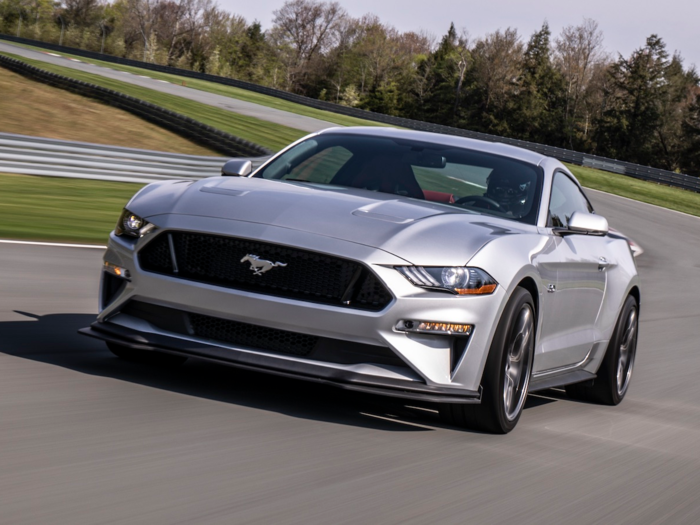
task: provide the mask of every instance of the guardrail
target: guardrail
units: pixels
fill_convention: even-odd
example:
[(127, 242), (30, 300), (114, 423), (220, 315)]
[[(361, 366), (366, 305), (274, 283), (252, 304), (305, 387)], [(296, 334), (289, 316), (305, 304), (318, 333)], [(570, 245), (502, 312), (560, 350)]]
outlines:
[[(148, 183), (168, 179), (197, 179), (220, 175), (222, 166), (227, 159), (226, 157), (197, 156), (120, 147), (28, 136), (0, 132), (0, 172), (23, 174), (91, 179), (111, 181)], [(249, 159), (257, 166), (268, 157), (257, 157)]]
[(30, 65), (23, 61), (0, 55), (0, 66), (43, 83), (89, 97), (134, 114), (163, 128), (167, 129), (193, 141), (230, 157), (240, 157), (268, 155), (272, 153), (271, 150), (229, 134), (180, 114), (116, 91), (49, 72)]
[(44, 48), (103, 61), (120, 64), (228, 85), (271, 96), (306, 106), (358, 118), (411, 129), (460, 136), (493, 142), (498, 142), (517, 146), (556, 158), (561, 161), (617, 173), (639, 179), (676, 187), (700, 193), (700, 178), (665, 170), (550, 146), (447, 126), (376, 113), (369, 111), (314, 99), (300, 95), (235, 79), (113, 56), (14, 36), (0, 34), (0, 39), (32, 45)]

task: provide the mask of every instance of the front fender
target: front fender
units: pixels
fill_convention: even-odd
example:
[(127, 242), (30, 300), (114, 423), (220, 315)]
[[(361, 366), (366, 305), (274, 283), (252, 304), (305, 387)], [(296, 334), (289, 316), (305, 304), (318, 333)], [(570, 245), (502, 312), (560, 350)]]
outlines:
[[(498, 323), (509, 299), (517, 286), (526, 281), (528, 290), (535, 293), (533, 298), (537, 307), (541, 302), (542, 294), (546, 287), (537, 266), (537, 255), (548, 249), (548, 238), (535, 234), (517, 234), (499, 237), (487, 244), (468, 262), (467, 266), (480, 268), (489, 273), (499, 283), (499, 288), (493, 298), (499, 301), (488, 326), (479, 326), (474, 330), (487, 331), (479, 339), (478, 348), (470, 345), (453, 377), (453, 381), (465, 385), (476, 387), (480, 384), (488, 355)], [(537, 337), (540, 331), (542, 319), (538, 314)]]

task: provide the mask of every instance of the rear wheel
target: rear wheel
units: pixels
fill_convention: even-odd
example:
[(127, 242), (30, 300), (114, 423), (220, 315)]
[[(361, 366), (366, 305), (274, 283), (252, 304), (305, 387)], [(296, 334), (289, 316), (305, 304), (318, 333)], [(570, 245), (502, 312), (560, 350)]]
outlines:
[(593, 383), (584, 383), (569, 385), (565, 387), (568, 396), (574, 399), (608, 405), (617, 405), (622, 401), (628, 389), (631, 379), (636, 353), (638, 331), (639, 309), (636, 299), (630, 295), (625, 301), (604, 358)]
[(111, 342), (106, 342), (108, 348), (115, 356), (128, 361), (144, 364), (171, 367), (182, 365), (187, 359), (186, 357), (163, 353), (158, 351), (142, 350), (137, 350), (126, 346)]
[(472, 429), (501, 434), (509, 433), (517, 424), (526, 400), (532, 366), (534, 350), (536, 318), (532, 297), (527, 290), (518, 287), (509, 300), (498, 325), (491, 347), (482, 379), (482, 396), (481, 403), (477, 405), (463, 404), (446, 404), (440, 406), (440, 415), (447, 423)]

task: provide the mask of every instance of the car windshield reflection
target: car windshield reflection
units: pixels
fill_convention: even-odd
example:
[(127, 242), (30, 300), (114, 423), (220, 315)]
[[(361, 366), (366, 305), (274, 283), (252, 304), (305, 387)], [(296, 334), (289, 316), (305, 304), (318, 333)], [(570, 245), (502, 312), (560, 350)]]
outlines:
[(362, 189), (433, 202), (464, 210), (488, 214), (531, 224), (536, 222), (542, 183), (542, 170), (535, 165), (498, 155), (462, 148), (402, 139), (334, 133), (325, 133), (306, 140), (289, 149), (254, 175), (260, 178)]

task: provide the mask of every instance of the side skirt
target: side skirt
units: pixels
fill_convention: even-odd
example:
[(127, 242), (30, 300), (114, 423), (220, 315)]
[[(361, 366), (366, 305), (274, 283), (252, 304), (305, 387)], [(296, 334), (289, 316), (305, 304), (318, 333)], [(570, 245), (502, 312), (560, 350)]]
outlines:
[(559, 387), (582, 382), (595, 380), (596, 374), (583, 370), (576, 370), (554, 375), (549, 375), (541, 378), (533, 377), (531, 378), (528, 392), (534, 392), (539, 391), (555, 387)]

